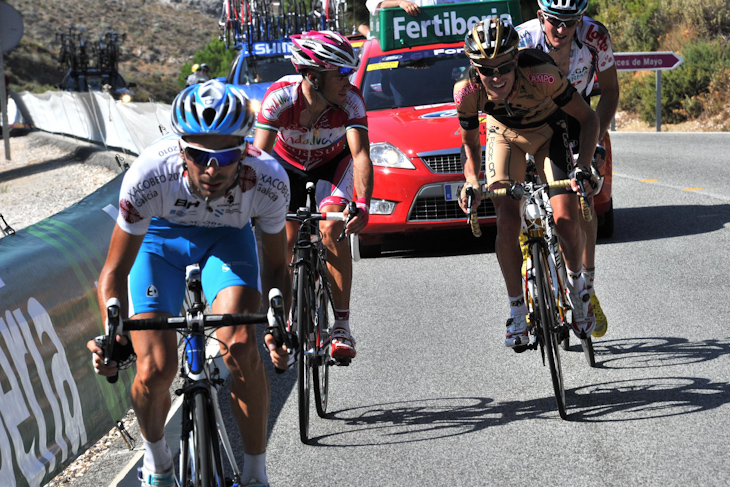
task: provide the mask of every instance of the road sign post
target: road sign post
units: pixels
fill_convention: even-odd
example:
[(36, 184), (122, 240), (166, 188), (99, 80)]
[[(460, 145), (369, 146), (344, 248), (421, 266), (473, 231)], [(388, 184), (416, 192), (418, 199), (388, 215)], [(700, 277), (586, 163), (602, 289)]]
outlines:
[(615, 53), (615, 63), (617, 71), (638, 71), (651, 70), (656, 71), (656, 114), (655, 116), (657, 133), (661, 131), (661, 72), (664, 70), (671, 70), (681, 65), (683, 61), (682, 57), (673, 52), (630, 52), (626, 53)]

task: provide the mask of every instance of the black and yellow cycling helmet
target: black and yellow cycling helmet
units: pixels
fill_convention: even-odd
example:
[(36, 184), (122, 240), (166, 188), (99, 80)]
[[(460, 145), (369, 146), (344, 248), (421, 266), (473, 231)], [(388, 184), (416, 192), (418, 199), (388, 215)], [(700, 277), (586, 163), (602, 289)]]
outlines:
[(466, 35), (464, 49), (468, 58), (478, 63), (481, 61), (492, 59), (510, 53), (516, 53), (518, 48), (519, 38), (513, 26), (509, 23), (495, 16), (476, 23)]

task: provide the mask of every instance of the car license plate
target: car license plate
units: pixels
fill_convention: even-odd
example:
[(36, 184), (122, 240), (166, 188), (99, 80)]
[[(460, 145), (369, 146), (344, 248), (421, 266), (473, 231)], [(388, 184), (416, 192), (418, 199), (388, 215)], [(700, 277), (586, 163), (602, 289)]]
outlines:
[(460, 182), (456, 183), (444, 183), (444, 197), (446, 201), (457, 201), (459, 200), (462, 188), (466, 182)]

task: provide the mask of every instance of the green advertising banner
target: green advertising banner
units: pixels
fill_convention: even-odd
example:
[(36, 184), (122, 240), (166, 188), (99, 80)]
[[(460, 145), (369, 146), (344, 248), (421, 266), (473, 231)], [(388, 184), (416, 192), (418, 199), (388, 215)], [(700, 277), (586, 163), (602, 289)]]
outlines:
[(471, 27), (481, 20), (495, 15), (517, 26), (521, 21), (520, 5), (518, 0), (489, 0), (480, 2), (457, 3), (420, 7), (421, 13), (414, 18), (400, 8), (381, 9), (378, 15), (371, 17), (371, 28), (383, 51), (439, 43), (463, 42), (465, 36)]
[(27, 228), (0, 239), (0, 486), (15, 486), (19, 487), (44, 485), (76, 457), (110, 430), (130, 407), (129, 388), (133, 377), (131, 369), (120, 375), (120, 381), (113, 385), (94, 373), (86, 342), (104, 331), (96, 296), (96, 282), (105, 259), (116, 216), (121, 174), (116, 179), (68, 209)]

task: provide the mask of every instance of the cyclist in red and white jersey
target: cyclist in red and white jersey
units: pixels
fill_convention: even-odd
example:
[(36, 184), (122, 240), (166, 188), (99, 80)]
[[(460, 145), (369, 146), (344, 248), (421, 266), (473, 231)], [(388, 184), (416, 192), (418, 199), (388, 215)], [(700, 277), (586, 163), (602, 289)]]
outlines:
[[(306, 182), (316, 182), (316, 200), (320, 211), (343, 212), (355, 196), (359, 214), (348, 223), (347, 234), (358, 234), (367, 224), (373, 185), (373, 170), (369, 152), (369, 141), (365, 104), (359, 89), (351, 85), (349, 77), (357, 68), (358, 60), (349, 41), (343, 35), (330, 31), (312, 31), (292, 37), (292, 62), (300, 75), (285, 76), (271, 86), (264, 97), (257, 120), (254, 145), (273, 155), (287, 171), (291, 184), (290, 212), (306, 205)], [(320, 222), (324, 245), (328, 250), (327, 258), (332, 287), (335, 315), (331, 351), (333, 359), (348, 361), (356, 356), (355, 341), (352, 337), (349, 324), (352, 265), (350, 251), (346, 240), (336, 242), (342, 228), (342, 222)], [(287, 222), (288, 249), (291, 254), (296, 239), (298, 222)]]
[[(588, 6), (588, 0), (538, 0), (537, 18), (526, 22), (516, 28), (520, 39), (520, 48), (536, 48), (548, 53), (578, 92), (585, 98), (600, 93), (600, 99), (596, 108), (600, 123), (599, 144), (609, 148), (608, 129), (617, 109), (619, 97), (619, 87), (610, 36), (605, 26), (584, 14)], [(582, 225), (587, 238), (583, 258), (583, 274), (596, 317), (596, 326), (592, 336), (601, 337), (607, 332), (607, 320), (595, 292), (595, 255), (598, 220), (592, 205), (593, 218), (589, 221), (582, 220)], [(575, 152), (579, 150), (578, 137), (581, 128), (572, 117), (568, 117), (571, 137)], [(596, 152), (596, 161), (599, 171), (604, 163), (603, 150)]]

